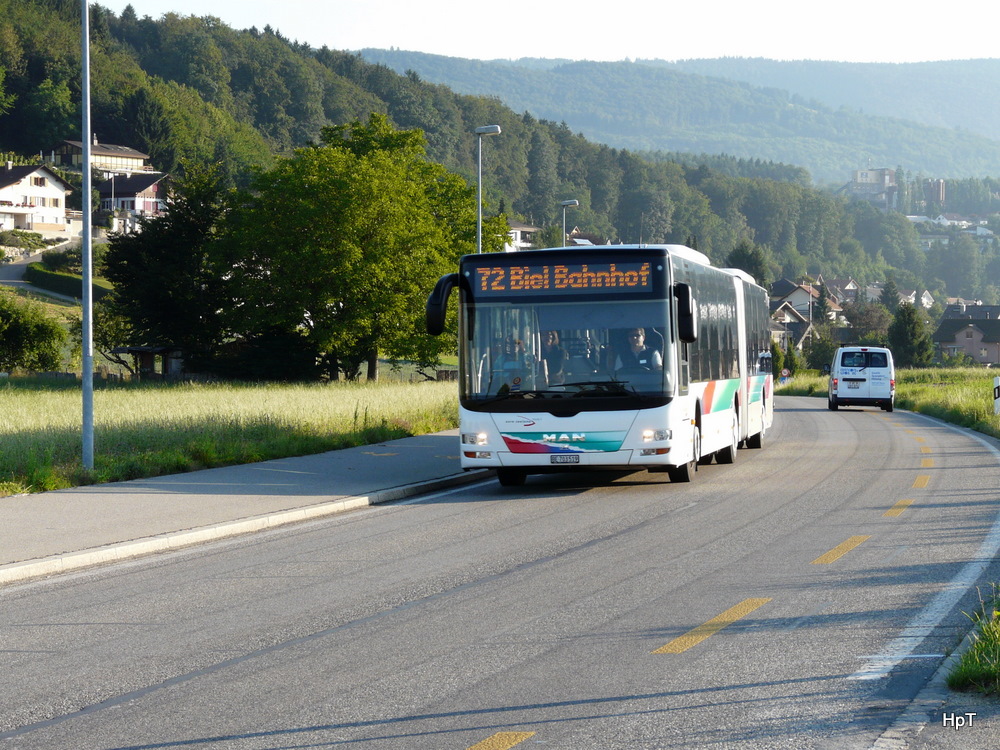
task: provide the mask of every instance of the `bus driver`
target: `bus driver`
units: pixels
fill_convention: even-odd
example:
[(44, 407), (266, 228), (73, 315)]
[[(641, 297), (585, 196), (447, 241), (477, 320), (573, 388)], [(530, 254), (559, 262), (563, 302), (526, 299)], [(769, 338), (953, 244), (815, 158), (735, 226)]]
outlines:
[(645, 346), (645, 330), (641, 328), (633, 328), (628, 331), (627, 336), (628, 348), (617, 356), (615, 364), (615, 370), (640, 368), (650, 370), (657, 370), (662, 369), (662, 355), (656, 350)]

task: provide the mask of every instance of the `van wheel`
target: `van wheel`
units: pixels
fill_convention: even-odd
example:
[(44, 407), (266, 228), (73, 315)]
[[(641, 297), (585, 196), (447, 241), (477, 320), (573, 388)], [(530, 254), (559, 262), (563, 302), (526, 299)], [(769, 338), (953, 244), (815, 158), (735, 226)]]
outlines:
[(506, 487), (516, 487), (524, 485), (526, 478), (526, 472), (522, 470), (507, 468), (498, 468), (496, 472), (497, 478), (500, 485)]
[(734, 410), (733, 417), (732, 437), (730, 445), (720, 450), (716, 454), (716, 459), (719, 464), (731, 464), (735, 462), (739, 443), (739, 423), (737, 414)]
[(667, 469), (671, 482), (682, 483), (691, 482), (694, 478), (697, 469), (701, 443), (700, 434), (700, 429), (696, 427), (694, 431), (693, 439), (694, 443), (694, 451), (692, 460), (680, 466), (670, 467)]
[(832, 411), (838, 411), (838, 405), (835, 396), (829, 396), (828, 401), (828, 409)]
[(889, 412), (893, 412), (894, 406), (893, 401), (889, 401), (887, 405), (885, 405), (882, 407), (884, 411)]

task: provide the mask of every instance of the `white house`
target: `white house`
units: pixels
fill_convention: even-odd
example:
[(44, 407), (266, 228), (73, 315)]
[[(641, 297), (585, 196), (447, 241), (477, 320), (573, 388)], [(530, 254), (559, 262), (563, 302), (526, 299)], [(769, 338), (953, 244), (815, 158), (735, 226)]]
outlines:
[(17, 229), (39, 232), (66, 232), (67, 226), (66, 197), (72, 190), (69, 184), (45, 166), (15, 166), (8, 161), (0, 173), (0, 229), (6, 230)]
[(535, 233), (541, 231), (539, 227), (528, 225), (520, 222), (508, 220), (509, 229), (508, 236), (504, 246), (504, 252), (514, 252), (522, 250), (532, 249)]

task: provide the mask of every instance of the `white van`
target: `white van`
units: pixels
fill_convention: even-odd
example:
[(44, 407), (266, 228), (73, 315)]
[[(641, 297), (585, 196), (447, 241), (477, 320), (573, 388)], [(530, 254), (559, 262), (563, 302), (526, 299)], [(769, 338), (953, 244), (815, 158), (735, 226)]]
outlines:
[(835, 411), (840, 406), (862, 405), (877, 406), (890, 413), (894, 407), (895, 374), (892, 353), (888, 348), (852, 346), (837, 348), (830, 370), (828, 397), (828, 408)]

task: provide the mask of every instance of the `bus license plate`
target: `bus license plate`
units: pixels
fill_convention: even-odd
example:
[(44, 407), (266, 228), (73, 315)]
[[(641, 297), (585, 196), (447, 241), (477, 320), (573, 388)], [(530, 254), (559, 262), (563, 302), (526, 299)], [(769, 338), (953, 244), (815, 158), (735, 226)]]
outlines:
[(579, 463), (580, 457), (574, 454), (568, 455), (560, 454), (562, 455), (553, 455), (549, 458), (552, 464), (575, 464)]

